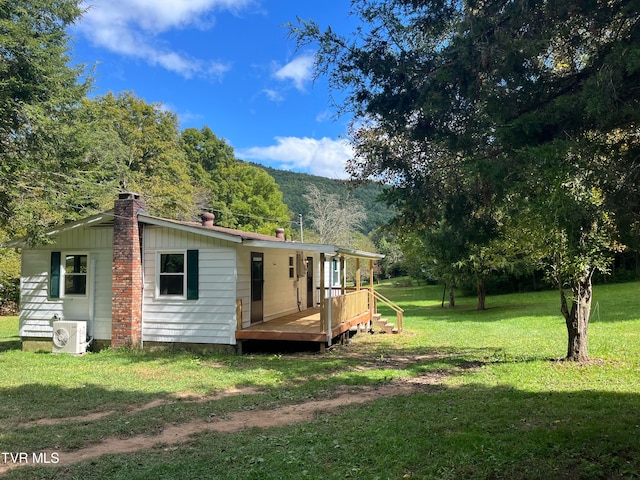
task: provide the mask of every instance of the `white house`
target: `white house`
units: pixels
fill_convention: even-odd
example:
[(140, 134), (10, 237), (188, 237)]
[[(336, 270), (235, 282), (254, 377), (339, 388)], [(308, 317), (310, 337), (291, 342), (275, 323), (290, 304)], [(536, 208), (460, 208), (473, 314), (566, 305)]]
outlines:
[[(150, 216), (146, 213), (144, 200), (137, 194), (128, 193), (119, 195), (113, 210), (59, 227), (48, 232), (51, 243), (32, 247), (17, 241), (12, 245), (22, 247), (20, 334), (24, 349), (50, 349), (56, 322), (84, 322), (91, 347), (145, 347), (169, 344), (188, 346), (235, 346), (243, 339), (305, 339), (304, 335), (279, 332), (270, 337), (265, 331), (272, 321), (291, 315), (318, 314), (318, 322), (313, 339), (328, 343), (346, 329), (370, 321), (374, 309), (373, 290), (361, 290), (357, 280), (357, 292), (347, 294), (342, 273), (347, 258), (357, 261), (368, 260), (370, 270), (381, 255), (333, 246), (285, 241), (283, 229), (270, 236), (215, 226), (213, 214), (203, 214), (200, 223), (178, 221)], [(334, 296), (345, 298), (329, 301), (333, 285)], [(345, 302), (353, 305), (346, 316)]]

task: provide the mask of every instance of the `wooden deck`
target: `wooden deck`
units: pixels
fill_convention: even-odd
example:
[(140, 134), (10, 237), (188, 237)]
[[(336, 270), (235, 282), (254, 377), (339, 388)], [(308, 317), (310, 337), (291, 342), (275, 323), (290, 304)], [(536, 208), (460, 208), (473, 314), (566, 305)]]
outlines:
[[(252, 325), (241, 330), (236, 330), (236, 340), (266, 340), (299, 341), (326, 343), (328, 338), (327, 332), (323, 332), (321, 327), (320, 308), (312, 308), (260, 323)], [(366, 322), (370, 320), (370, 315), (366, 314), (355, 318), (347, 322), (332, 326), (332, 339), (338, 336), (357, 324)]]

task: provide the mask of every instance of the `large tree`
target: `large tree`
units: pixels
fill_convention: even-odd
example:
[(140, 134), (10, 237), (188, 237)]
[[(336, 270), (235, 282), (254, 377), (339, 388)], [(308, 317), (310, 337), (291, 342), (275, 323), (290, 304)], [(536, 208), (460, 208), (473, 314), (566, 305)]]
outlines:
[(24, 0), (18, 2), (0, 1), (0, 221), (11, 235), (36, 232), (50, 214), (55, 216), (59, 187), (58, 182), (48, 182), (41, 173), (58, 169), (57, 161), (67, 154), (70, 144), (65, 141), (70, 122), (79, 101), (85, 94), (89, 85), (83, 66), (72, 66), (66, 29), (82, 15), (79, 0)]
[(224, 226), (269, 234), (273, 234), (276, 228), (285, 228), (289, 226), (291, 214), (283, 200), (283, 195), (274, 179), (265, 170), (238, 160), (232, 147), (224, 140), (215, 135), (207, 126), (200, 129), (190, 128), (181, 132), (181, 144), (187, 156), (192, 174), (202, 187), (200, 202), (203, 208), (215, 212), (217, 224)]
[(81, 194), (78, 198), (68, 196), (68, 202), (84, 215), (91, 209), (100, 210), (112, 204), (115, 192), (123, 190), (136, 191), (145, 196), (150, 213), (171, 218), (190, 219), (199, 213), (197, 202), (197, 186), (191, 177), (186, 155), (181, 147), (177, 116), (164, 108), (161, 104), (149, 103), (130, 92), (123, 92), (116, 95), (110, 94), (83, 100), (75, 131), (80, 143), (77, 153), (64, 166), (63, 172), (69, 172), (69, 181), (74, 183)]
[[(587, 330), (592, 294), (591, 277), (596, 270), (606, 271), (611, 252), (618, 248), (616, 216), (621, 207), (614, 200), (624, 198), (626, 208), (637, 208), (638, 154), (640, 147), (637, 125), (640, 118), (640, 13), (635, 2), (627, 0), (596, 0), (585, 2), (512, 0), (490, 1), (419, 0), (353, 1), (353, 11), (362, 19), (362, 26), (350, 36), (342, 36), (330, 29), (323, 31), (312, 21), (300, 23), (290, 31), (301, 43), (318, 42), (317, 73), (328, 74), (334, 88), (348, 92), (343, 107), (354, 114), (354, 137), (357, 155), (351, 169), (354, 177), (384, 177), (394, 190), (396, 203), (420, 208), (414, 183), (416, 173), (425, 178), (449, 173), (431, 152), (442, 152), (470, 178), (478, 178), (483, 188), (477, 199), (509, 224), (524, 217), (537, 227), (535, 246), (545, 250), (550, 276), (557, 282), (568, 333), (567, 359), (587, 360)], [(380, 145), (391, 146), (396, 153), (390, 156)]]

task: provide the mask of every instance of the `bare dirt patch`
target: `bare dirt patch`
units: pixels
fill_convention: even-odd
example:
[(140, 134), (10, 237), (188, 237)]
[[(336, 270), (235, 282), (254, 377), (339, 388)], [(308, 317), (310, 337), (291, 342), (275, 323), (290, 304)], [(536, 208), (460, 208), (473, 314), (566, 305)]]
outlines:
[[(334, 411), (340, 407), (357, 404), (363, 404), (384, 397), (407, 395), (427, 390), (440, 384), (445, 372), (436, 372), (407, 379), (398, 379), (372, 387), (352, 387), (330, 399), (314, 400), (298, 404), (284, 406), (269, 410), (266, 416), (264, 410), (241, 411), (228, 413), (223, 416), (212, 415), (207, 419), (199, 419), (184, 423), (166, 425), (158, 435), (140, 435), (127, 438), (106, 438), (100, 443), (71, 452), (44, 451), (49, 455), (56, 453), (60, 460), (55, 466), (68, 465), (110, 454), (131, 453), (161, 445), (168, 449), (185, 442), (194, 435), (207, 432), (231, 433), (250, 428), (267, 428), (303, 422), (312, 421), (314, 416), (324, 411)], [(224, 396), (247, 394), (256, 392), (239, 389), (227, 391), (213, 396), (192, 397), (188, 395), (189, 400), (203, 402)], [(171, 400), (160, 399), (128, 411), (138, 411), (158, 406)], [(101, 412), (93, 415), (82, 416), (83, 420), (102, 418), (111, 412)], [(19, 464), (0, 464), (0, 474), (21, 465)], [(50, 422), (70, 421), (72, 417), (65, 419), (51, 419)], [(48, 420), (39, 420), (41, 425)]]
[(225, 391), (206, 396), (193, 393), (189, 393), (185, 392), (172, 395), (168, 398), (157, 399), (137, 407), (124, 407), (121, 411), (109, 410), (79, 416), (55, 418), (46, 418), (20, 424), (19, 426), (23, 428), (28, 428), (39, 425), (55, 425), (78, 421), (87, 422), (101, 419), (115, 413), (121, 413), (132, 414), (180, 401), (186, 401), (198, 403), (202, 403), (231, 396), (255, 394), (259, 392), (257, 388), (250, 387), (244, 388), (232, 388)]

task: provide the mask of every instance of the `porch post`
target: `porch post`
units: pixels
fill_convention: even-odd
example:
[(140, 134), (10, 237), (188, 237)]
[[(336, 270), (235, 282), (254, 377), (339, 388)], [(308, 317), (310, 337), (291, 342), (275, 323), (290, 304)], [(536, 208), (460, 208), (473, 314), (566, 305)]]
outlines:
[(341, 295), (345, 295), (346, 291), (346, 263), (344, 255), (343, 254), (340, 258), (340, 262), (341, 282)]
[(376, 308), (374, 292), (373, 272), (374, 260), (370, 258), (369, 273), (369, 307), (372, 313), (377, 313), (377, 308)]
[(361, 288), (361, 278), (360, 259), (356, 257), (356, 289), (358, 292)]
[(321, 332), (325, 331), (324, 327), (326, 320), (326, 314), (324, 306), (325, 288), (325, 254), (320, 252), (320, 277), (319, 281), (320, 285), (319, 291), (320, 303), (320, 330)]

